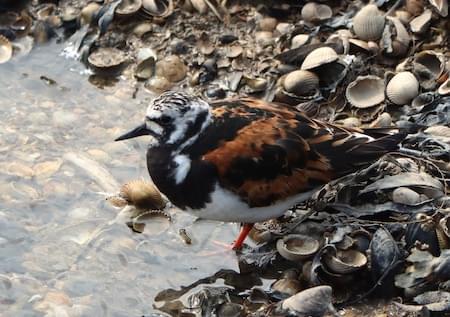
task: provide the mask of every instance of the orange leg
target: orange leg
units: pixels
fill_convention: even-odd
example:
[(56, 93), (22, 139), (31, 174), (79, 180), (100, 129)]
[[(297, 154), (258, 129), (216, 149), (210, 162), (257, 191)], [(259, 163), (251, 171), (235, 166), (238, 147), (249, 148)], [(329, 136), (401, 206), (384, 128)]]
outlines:
[(254, 224), (253, 223), (247, 224), (246, 222), (243, 226), (237, 239), (234, 243), (232, 247), (233, 250), (236, 250), (241, 249), (243, 243), (245, 239), (253, 227)]

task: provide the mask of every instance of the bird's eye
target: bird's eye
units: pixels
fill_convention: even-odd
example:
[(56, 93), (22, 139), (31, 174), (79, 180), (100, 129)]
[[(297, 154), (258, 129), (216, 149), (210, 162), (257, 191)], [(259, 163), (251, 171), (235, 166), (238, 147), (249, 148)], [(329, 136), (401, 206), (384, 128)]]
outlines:
[(169, 116), (163, 116), (158, 120), (161, 124), (165, 125), (169, 123), (170, 123), (171, 119)]

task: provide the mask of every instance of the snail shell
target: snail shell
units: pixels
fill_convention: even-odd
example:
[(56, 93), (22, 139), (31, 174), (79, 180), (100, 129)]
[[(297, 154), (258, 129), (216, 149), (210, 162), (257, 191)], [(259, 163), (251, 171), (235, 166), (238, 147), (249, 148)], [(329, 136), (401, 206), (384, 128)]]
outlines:
[(402, 105), (407, 104), (414, 98), (419, 94), (419, 83), (415, 76), (410, 72), (405, 71), (397, 74), (390, 80), (386, 88), (386, 94), (389, 100), (393, 103), (397, 105)]
[(376, 5), (371, 4), (364, 7), (354, 16), (353, 21), (353, 30), (357, 37), (363, 40), (377, 40), (381, 38), (383, 31), (385, 23), (385, 18), (380, 10), (379, 11)]

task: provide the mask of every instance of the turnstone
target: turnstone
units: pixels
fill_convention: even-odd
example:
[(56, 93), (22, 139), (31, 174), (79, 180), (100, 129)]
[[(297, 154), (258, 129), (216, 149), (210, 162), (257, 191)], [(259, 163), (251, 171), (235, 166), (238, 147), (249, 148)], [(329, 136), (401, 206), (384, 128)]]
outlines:
[(404, 138), (403, 134), (377, 129), (366, 130), (345, 128), (310, 118), (291, 107), (249, 98), (241, 98), (209, 102), (185, 93), (169, 91), (162, 94), (150, 103), (143, 124), (116, 139), (118, 141), (151, 134), (155, 139), (149, 146), (147, 153), (147, 164), (150, 176), (157, 187), (175, 206), (200, 218), (228, 222), (242, 222), (244, 226), (233, 247), (239, 249), (254, 223), (282, 216), (288, 208), (307, 199), (324, 184), (375, 160), (384, 154), (397, 148), (397, 144)]

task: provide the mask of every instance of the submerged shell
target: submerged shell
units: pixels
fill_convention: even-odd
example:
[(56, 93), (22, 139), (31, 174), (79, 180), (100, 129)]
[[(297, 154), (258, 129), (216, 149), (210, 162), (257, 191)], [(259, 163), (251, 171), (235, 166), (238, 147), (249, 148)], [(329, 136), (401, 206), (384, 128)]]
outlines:
[(313, 92), (318, 88), (319, 82), (319, 78), (313, 73), (309, 71), (303, 70), (297, 70), (288, 74), (285, 78), (283, 82), (284, 89), (289, 92), (295, 94), (299, 96), (308, 95)]
[(116, 75), (120, 73), (123, 69), (125, 65), (126, 60), (126, 56), (125, 52), (115, 48), (100, 48), (90, 54), (88, 58), (88, 62), (90, 67), (94, 70), (94, 72), (100, 75)]
[(385, 23), (385, 18), (381, 11), (379, 11), (376, 5), (370, 4), (364, 7), (357, 13), (353, 19), (353, 29), (357, 37), (363, 40), (376, 40), (380, 39), (383, 32), (384, 27)]
[(302, 19), (308, 22), (317, 22), (322, 21), (328, 19), (332, 17), (332, 12), (331, 8), (327, 5), (318, 4), (314, 2), (309, 2), (304, 5), (301, 12)]
[(324, 47), (318, 48), (309, 53), (304, 60), (301, 67), (302, 70), (309, 70), (325, 64), (327, 64), (336, 61), (338, 58), (336, 51), (329, 47)]
[(143, 180), (133, 180), (123, 185), (120, 191), (119, 196), (125, 199), (130, 205), (134, 205), (136, 208), (143, 209), (161, 209), (165, 207), (165, 202), (157, 188), (151, 183), (147, 181)]
[(366, 76), (359, 76), (356, 80), (352, 82), (347, 86), (346, 93), (346, 97), (349, 102), (354, 106), (358, 108), (366, 108), (374, 106), (383, 102), (385, 98), (384, 89), (384, 83), (383, 79), (372, 75)]
[(410, 72), (400, 72), (393, 77), (389, 82), (386, 88), (386, 94), (389, 100), (393, 103), (398, 105), (402, 105), (407, 104), (414, 98), (419, 94), (419, 83), (415, 76)]
[(325, 256), (324, 259), (324, 263), (328, 269), (332, 272), (339, 274), (347, 274), (359, 270), (364, 267), (367, 263), (367, 257), (363, 253), (356, 250), (348, 249), (350, 250), (338, 250), (335, 255)]
[(1, 35), (0, 36), (0, 64), (4, 63), (10, 60), (12, 56), (13, 48), (11, 42), (5, 37)]
[(304, 259), (308, 258), (312, 256), (316, 253), (319, 248), (319, 241), (311, 237), (305, 235), (297, 234), (291, 234), (285, 236), (277, 241), (277, 249), (281, 256), (288, 260), (295, 261)]

